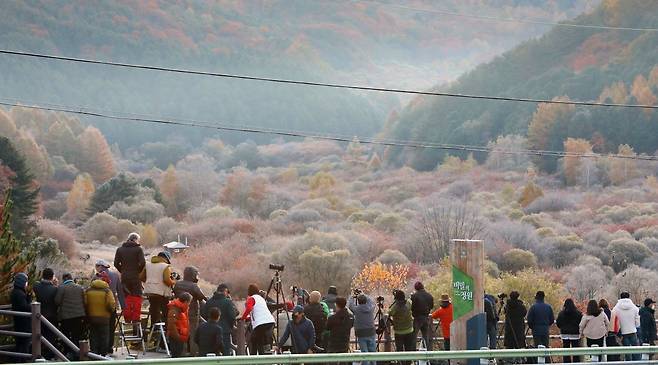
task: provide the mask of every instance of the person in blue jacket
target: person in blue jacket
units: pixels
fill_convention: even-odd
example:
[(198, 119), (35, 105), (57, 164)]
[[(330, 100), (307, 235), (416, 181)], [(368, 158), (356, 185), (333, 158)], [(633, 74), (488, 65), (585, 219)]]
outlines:
[(304, 307), (298, 305), (293, 308), (293, 318), (287, 325), (283, 334), (278, 343), (273, 349), (275, 352), (285, 344), (289, 336), (292, 336), (292, 352), (296, 354), (308, 354), (312, 353), (315, 343), (315, 330), (311, 321), (304, 316)]
[(549, 347), (549, 328), (555, 322), (553, 309), (549, 304), (545, 303), (545, 293), (542, 291), (537, 291), (535, 298), (535, 304), (531, 306), (528, 312), (527, 317), (528, 326), (532, 331), (534, 346), (537, 347), (541, 346)]

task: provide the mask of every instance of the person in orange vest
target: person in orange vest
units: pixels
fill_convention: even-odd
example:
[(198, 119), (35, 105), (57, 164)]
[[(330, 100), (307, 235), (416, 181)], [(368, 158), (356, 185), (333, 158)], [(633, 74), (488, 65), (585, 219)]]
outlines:
[(453, 319), (453, 307), (450, 298), (448, 294), (442, 294), (439, 308), (432, 313), (432, 318), (439, 320), (441, 325), (442, 333), (444, 340), (444, 350), (450, 350), (450, 326)]
[(189, 326), (189, 321), (188, 317), (189, 313), (189, 307), (192, 297), (188, 292), (183, 292), (175, 299), (168, 303), (167, 324), (167, 334), (172, 357), (175, 358), (182, 356), (185, 345), (188, 341), (190, 333)]

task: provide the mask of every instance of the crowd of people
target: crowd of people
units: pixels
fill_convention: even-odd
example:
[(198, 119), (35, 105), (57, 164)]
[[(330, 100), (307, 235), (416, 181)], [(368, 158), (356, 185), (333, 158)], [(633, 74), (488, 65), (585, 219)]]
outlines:
[[(332, 353), (348, 353), (354, 336), (360, 352), (375, 352), (383, 329), (391, 324), (396, 351), (432, 350), (434, 341), (432, 328), (433, 320), (439, 320), (444, 349), (450, 350), (450, 328), (453, 318), (453, 305), (448, 294), (442, 294), (436, 308), (434, 298), (420, 282), (415, 283), (413, 294), (408, 295), (402, 290), (395, 290), (393, 302), (385, 310), (383, 297), (375, 298), (356, 290), (352, 296), (340, 296), (336, 287), (330, 287), (324, 297), (319, 291), (306, 292), (282, 303), (277, 303), (255, 284), (250, 284), (244, 310), (241, 314), (232, 298), (228, 284), (219, 284), (209, 299), (198, 285), (199, 271), (194, 267), (185, 267), (182, 278), (172, 270), (170, 253), (163, 250), (146, 261), (138, 233), (131, 233), (125, 243), (117, 249), (114, 261), (115, 272), (105, 260), (96, 261), (95, 270), (86, 288), (77, 283), (70, 273), (63, 273), (61, 284), (51, 268), (46, 268), (32, 290), (34, 297), (28, 291), (28, 276), (24, 273), (15, 273), (11, 296), (12, 310), (30, 312), (32, 299), (41, 302), (41, 314), (75, 344), (88, 337), (91, 352), (105, 356), (113, 353), (117, 323), (120, 318), (136, 333), (142, 335), (142, 299), (147, 298), (150, 328), (159, 323), (165, 328), (171, 357), (218, 355), (233, 355), (235, 339), (231, 336), (239, 318), (248, 322), (248, 354), (255, 355), (286, 351), (298, 354), (325, 352)], [(610, 309), (606, 300), (588, 302), (585, 314), (579, 310), (572, 299), (567, 299), (555, 318), (553, 308), (545, 302), (545, 292), (537, 291), (533, 305), (528, 309), (517, 291), (512, 291), (507, 301), (505, 295), (483, 295), (489, 348), (497, 349), (499, 315), (504, 311), (503, 345), (506, 349), (526, 348), (526, 325), (532, 331), (533, 347), (550, 347), (550, 328), (555, 324), (559, 330), (563, 347), (579, 347), (584, 339), (587, 346), (631, 346), (643, 343), (653, 344), (656, 339), (655, 301), (646, 298), (641, 309), (633, 303), (628, 293), (623, 292), (614, 308)], [(14, 317), (14, 331), (27, 332), (31, 330), (29, 317)], [(16, 336), (16, 350), (29, 353), (30, 338)], [(41, 333), (53, 344), (59, 343), (54, 333), (44, 325)], [(66, 346), (60, 347), (72, 361), (78, 356)], [(564, 362), (580, 362), (577, 356), (564, 356)], [(44, 356), (51, 359), (55, 355), (46, 350)], [(619, 359), (610, 355), (609, 360)]]

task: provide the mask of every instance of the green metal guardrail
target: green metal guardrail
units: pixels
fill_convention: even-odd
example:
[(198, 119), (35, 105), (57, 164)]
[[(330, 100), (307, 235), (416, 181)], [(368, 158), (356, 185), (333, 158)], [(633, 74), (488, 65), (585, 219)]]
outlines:
[[(530, 357), (543, 358), (553, 356), (574, 356), (595, 355), (599, 356), (616, 354), (621, 355), (640, 354), (644, 355), (643, 363), (648, 363), (648, 355), (658, 353), (658, 346), (638, 346), (634, 347), (608, 347), (600, 348), (594, 347), (572, 348), (521, 349), (511, 350), (493, 350), (445, 351), (419, 352), (389, 352), (367, 353), (318, 354), (247, 356), (221, 357), (211, 357), (152, 359), (120, 360), (112, 361), (112, 365), (130, 365), (149, 364), (176, 365), (181, 364), (204, 365), (260, 365), (283, 364), (340, 363), (350, 363), (368, 361), (417, 361), (469, 359), (518, 358)], [(98, 365), (98, 362), (85, 361), (75, 363), (81, 365)]]

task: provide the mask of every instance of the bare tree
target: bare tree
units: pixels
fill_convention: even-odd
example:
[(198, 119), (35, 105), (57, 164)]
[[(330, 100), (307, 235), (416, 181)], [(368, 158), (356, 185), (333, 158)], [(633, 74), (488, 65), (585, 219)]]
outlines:
[(431, 206), (427, 208), (421, 213), (418, 221), (414, 227), (418, 233), (418, 245), (422, 252), (418, 252), (420, 260), (426, 262), (438, 262), (449, 254), (449, 248), (452, 239), (471, 239), (482, 238), (485, 228), (485, 223), (475, 210), (469, 207), (465, 204), (451, 204), (449, 205), (440, 207), (436, 206)]

